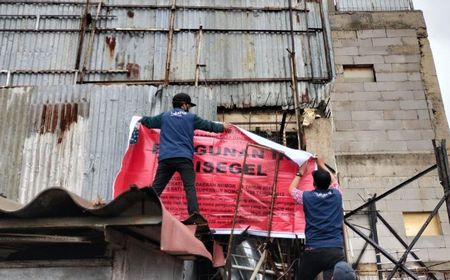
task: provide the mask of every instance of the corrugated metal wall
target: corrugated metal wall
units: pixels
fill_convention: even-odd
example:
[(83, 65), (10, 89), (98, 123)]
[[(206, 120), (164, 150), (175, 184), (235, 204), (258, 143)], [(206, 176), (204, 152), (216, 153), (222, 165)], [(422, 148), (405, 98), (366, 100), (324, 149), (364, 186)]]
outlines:
[[(178, 0), (108, 0), (100, 2), (91, 1), (88, 8), (85, 0), (57, 1), (34, 0), (28, 1), (0, 0), (0, 87), (7, 87), (0, 91), (0, 128), (2, 149), (0, 153), (0, 191), (12, 199), (27, 202), (44, 188), (55, 186), (65, 187), (89, 200), (98, 196), (108, 199), (112, 197), (112, 184), (122, 159), (128, 133), (128, 124), (132, 115), (155, 114), (170, 107), (170, 96), (179, 91), (189, 92), (195, 101), (199, 115), (209, 119), (215, 119), (217, 107), (238, 108), (274, 106), (292, 109), (293, 101), (291, 86), (292, 75), (289, 51), (292, 37), (295, 44), (299, 96), (303, 107), (315, 107), (329, 96), (329, 82), (333, 75), (330, 62), (328, 23), (322, 12), (320, 0), (304, 0), (292, 1), (293, 30), (291, 31), (289, 0)], [(158, 85), (171, 84), (155, 97)]]
[(98, 196), (104, 199), (111, 199), (113, 181), (119, 169), (127, 143), (129, 121), (133, 115), (154, 115), (171, 107), (171, 98), (176, 92), (183, 91), (191, 95), (198, 106), (192, 111), (205, 118), (214, 119), (217, 114), (215, 100), (210, 89), (202, 87), (165, 87), (158, 91), (154, 86), (135, 86), (113, 85), (109, 86), (87, 85), (70, 86), (28, 87), (5, 89), (0, 89), (0, 136), (1, 148), (0, 153), (0, 192), (8, 197), (24, 203), (30, 201), (39, 192), (48, 187), (63, 187), (88, 199), (93, 199)]
[[(172, 84), (194, 85), (196, 78), (201, 85), (217, 88), (224, 100), (236, 100), (236, 92), (232, 92), (238, 83), (242, 90), (253, 88), (251, 100), (258, 100), (269, 91), (281, 97), (286, 95), (285, 85), (291, 81), (290, 59), (287, 49), (291, 49), (290, 14), (288, 0), (215, 1), (205, 0), (174, 1), (170, 0), (129, 1), (111, 0), (103, 2), (101, 6), (94, 2), (88, 8), (88, 25), (81, 33), (82, 17), (85, 13), (85, 1), (18, 1), (0, 0), (0, 86), (54, 85), (79, 83), (118, 82), (158, 84), (166, 81)], [(330, 80), (332, 75), (330, 64), (326, 30), (320, 2), (316, 0), (293, 1), (293, 34), (295, 46), (298, 81), (314, 84), (306, 94), (311, 95), (307, 100), (325, 100), (329, 93), (320, 86)], [(272, 98), (268, 95), (261, 104), (256, 102), (255, 106), (277, 106), (281, 104), (269, 102)], [(234, 106), (240, 107), (248, 97), (249, 93), (244, 90)], [(292, 105), (287, 98), (283, 98), (283, 106)], [(170, 8), (175, 2), (175, 10)], [(230, 106), (226, 103), (218, 105)]]

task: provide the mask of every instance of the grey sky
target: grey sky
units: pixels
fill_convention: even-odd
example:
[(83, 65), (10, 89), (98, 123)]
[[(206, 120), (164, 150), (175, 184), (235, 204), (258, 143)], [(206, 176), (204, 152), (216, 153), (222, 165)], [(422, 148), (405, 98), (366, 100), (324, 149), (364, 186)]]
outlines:
[(450, 120), (450, 42), (450, 30), (449, 26), (450, 8), (450, 0), (413, 0), (415, 10), (422, 10), (426, 21), (428, 34), (433, 54), (441, 91), (448, 121)]

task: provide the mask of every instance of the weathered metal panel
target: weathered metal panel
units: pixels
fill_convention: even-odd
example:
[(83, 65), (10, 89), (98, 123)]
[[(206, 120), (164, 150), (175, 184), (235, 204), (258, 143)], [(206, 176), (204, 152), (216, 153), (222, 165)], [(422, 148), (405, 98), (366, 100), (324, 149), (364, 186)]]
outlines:
[(217, 106), (212, 90), (204, 87), (167, 87), (157, 91), (157, 87), (115, 85), (107, 86), (85, 85), (70, 86), (38, 87), (2, 89), (0, 93), (0, 133), (7, 136), (0, 139), (3, 148), (0, 153), (0, 191), (10, 198), (24, 203), (29, 201), (44, 189), (51, 187), (60, 187), (65, 188), (88, 199), (100, 197), (104, 199), (112, 198), (113, 181), (119, 169), (127, 144), (129, 122), (134, 115), (154, 115), (170, 108), (172, 96), (181, 91), (189, 93), (198, 106), (193, 108), (193, 112), (204, 118), (215, 119)]
[(45, 70), (49, 71), (53, 70), (56, 72), (63, 70), (74, 69), (77, 47), (75, 43), (78, 39), (78, 34), (73, 32), (71, 33), (62, 32), (58, 33), (44, 32), (2, 32), (0, 38), (1, 50), (0, 63), (2, 70)]
[(22, 175), (21, 169), (22, 169), (23, 146), (28, 132), (28, 125), (31, 121), (31, 113), (28, 107), (31, 95), (29, 88), (15, 88), (11, 89), (0, 89), (0, 136), (0, 145), (1, 149), (0, 156), (0, 192), (6, 196), (14, 199), (18, 198), (19, 183)]
[[(146, 33), (110, 32), (98, 34), (94, 41), (92, 54), (90, 61), (87, 65), (86, 69), (99, 69), (109, 71), (116, 71), (116, 73), (96, 73), (88, 74), (85, 80), (90, 81), (139, 80), (160, 80), (164, 79), (164, 73), (166, 56), (167, 34), (159, 33)], [(84, 54), (81, 60), (84, 61)]]
[[(199, 64), (199, 82), (213, 87), (225, 87), (231, 82), (250, 83), (242, 86), (251, 89), (261, 88), (260, 95), (267, 91), (276, 91), (291, 78), (289, 55), (287, 51), (291, 46), (288, 0), (215, 1), (191, 0), (176, 5), (174, 29), (173, 47), (169, 55), (169, 32), (172, 0), (144, 1), (138, 0), (128, 1), (110, 0), (102, 4), (97, 29), (91, 45), (91, 29), (93, 24), (88, 25), (84, 38), (80, 60), (80, 68), (86, 68), (84, 75), (75, 68), (79, 37), (79, 22), (84, 11), (85, 1), (79, 1), (47, 3), (36, 1), (24, 3), (2, 2), (0, 8), (5, 11), (5, 16), (0, 16), (0, 29), (28, 29), (24, 32), (0, 31), (0, 70), (11, 71), (0, 74), (0, 85), (50, 85), (73, 84), (83, 75), (83, 81), (92, 82), (126, 81), (130, 82), (145, 81), (162, 82), (166, 77), (165, 71), (167, 58), (170, 58), (170, 81), (188, 81), (193, 84), (196, 77), (197, 60)], [(298, 77), (302, 80), (309, 79), (327, 80), (333, 70), (328, 68), (328, 53), (323, 30), (326, 26), (322, 21), (319, 1), (293, 1), (294, 36)], [(97, 3), (92, 3), (89, 9), (92, 17), (96, 19)], [(204, 30), (200, 41), (198, 28), (201, 24)], [(196, 53), (200, 44), (199, 59)], [(212, 86), (209, 80), (215, 80)], [(256, 87), (255, 82), (262, 83)]]
[(336, 0), (336, 6), (337, 10), (342, 11), (388, 11), (409, 10), (413, 10), (412, 0)]
[[(275, 106), (292, 109), (294, 104), (290, 82), (279, 83), (241, 83), (217, 86), (212, 89), (213, 93), (217, 98), (218, 106), (229, 108), (271, 107)], [(298, 82), (298, 88), (299, 100), (302, 101), (301, 107), (316, 107), (328, 99), (330, 88), (329, 84), (324, 85), (320, 84), (313, 84), (305, 82)]]
[[(281, 33), (233, 33), (229, 34), (221, 33), (204, 33), (199, 63), (206, 66), (201, 68), (201, 75), (204, 80), (213, 79), (230, 79), (263, 78), (267, 79), (274, 78), (290, 78), (290, 67), (289, 54), (286, 49), (289, 48), (290, 35)], [(320, 33), (296, 35), (295, 39), (297, 56), (297, 70), (299, 78), (326, 78), (328, 73), (326, 63), (324, 42)], [(171, 79), (195, 79), (197, 45), (195, 33), (182, 32), (174, 36), (174, 47), (172, 55), (171, 72)], [(308, 47), (309, 43), (312, 47), (310, 52)]]

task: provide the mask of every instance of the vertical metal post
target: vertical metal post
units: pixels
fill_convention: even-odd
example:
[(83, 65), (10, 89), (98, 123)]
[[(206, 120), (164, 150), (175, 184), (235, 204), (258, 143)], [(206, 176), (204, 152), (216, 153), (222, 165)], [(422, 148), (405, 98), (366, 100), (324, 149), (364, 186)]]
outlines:
[(197, 87), (200, 74), (200, 69), (201, 65), (200, 64), (200, 60), (202, 44), (202, 39), (203, 35), (202, 26), (199, 27), (198, 39), (197, 52), (196, 56), (196, 60), (195, 79), (195, 86)]
[(80, 78), (80, 83), (83, 83), (87, 68), (91, 57), (93, 46), (95, 35), (97, 28), (97, 24), (101, 10), (102, 2), (99, 2), (97, 8), (95, 20), (92, 28), (88, 44), (88, 49), (84, 57), (84, 58), (79, 78)]
[(280, 161), (280, 156), (279, 152), (276, 152), (276, 164), (275, 168), (274, 179), (272, 187), (271, 202), (269, 214), (268, 229), (268, 239), (270, 239), (271, 235), (272, 225), (273, 215), (273, 211), (275, 203), (276, 198), (277, 184), (278, 176)]
[(84, 40), (84, 37), (87, 24), (89, 8), (90, 4), (90, 0), (86, 0), (85, 8), (84, 13), (81, 19), (80, 24), (80, 30), (78, 44), (77, 54), (75, 64), (75, 69), (80, 70), (80, 66), (81, 56)]
[[(243, 184), (242, 186), (243, 178), (243, 173), (245, 172), (241, 172), (240, 177), (240, 181), (238, 190), (236, 196), (236, 205), (234, 211), (233, 219), (232, 222), (232, 226), (228, 243), (226, 262), (226, 266), (227, 280), (231, 280), (231, 276), (232, 260), (231, 256), (232, 250), (233, 245), (234, 229), (236, 225), (236, 220), (240, 203), (240, 197), (242, 192)], [(249, 144), (248, 143), (245, 150), (244, 157), (243, 165), (244, 167), (247, 161), (247, 160)]]
[(330, 45), (326, 27), (325, 24), (325, 19), (324, 10), (323, 6), (322, 1), (319, 1), (320, 14), (321, 20), (322, 34), (324, 42), (325, 50), (325, 56), (327, 68), (327, 76), (328, 80), (332, 80), (332, 65), (330, 57), (331, 54), (330, 49)]
[[(369, 212), (368, 211), (369, 217), (369, 222), (372, 234), (373, 241), (377, 244), (379, 244), (379, 242), (377, 230), (377, 211), (375, 202), (374, 202), (370, 204), (368, 208)], [(382, 280), (383, 278), (381, 263), (380, 251), (379, 249), (375, 247), (376, 261), (378, 277), (379, 280)], [(371, 198), (368, 200), (370, 201), (373, 199)], [(377, 197), (376, 196), (375, 194), (373, 198)]]
[(166, 57), (166, 61), (165, 72), (164, 81), (165, 85), (169, 85), (170, 73), (171, 61), (172, 57), (173, 41), (174, 28), (175, 20), (176, 4), (176, 0), (172, 1), (171, 11), (169, 31), (168, 37), (168, 41)]
[(293, 94), (294, 100), (294, 107), (296, 119), (297, 131), (298, 147), (301, 148), (302, 146), (302, 129), (300, 119), (300, 109), (298, 93), (298, 83), (296, 65), (295, 45), (295, 41), (293, 23), (293, 17), (292, 0), (289, 0), (289, 10), (290, 26), (291, 48), (290, 52), (291, 70), (292, 86), (291, 86)]

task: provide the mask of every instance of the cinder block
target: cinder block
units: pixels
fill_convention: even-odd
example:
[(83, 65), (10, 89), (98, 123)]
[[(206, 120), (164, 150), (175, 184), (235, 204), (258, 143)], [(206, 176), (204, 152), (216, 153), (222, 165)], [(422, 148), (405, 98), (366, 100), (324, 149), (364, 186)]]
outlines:
[(362, 83), (337, 83), (334, 85), (333, 92), (360, 92), (364, 90), (364, 84)]
[(420, 55), (415, 54), (413, 55), (390, 55), (384, 56), (385, 62), (386, 63), (419, 63), (421, 58)]
[(350, 101), (336, 101), (331, 103), (332, 110), (333, 112), (342, 111), (351, 111), (352, 102)]
[(352, 101), (350, 105), (350, 110), (353, 111), (363, 111), (368, 110), (367, 107), (367, 102), (365, 101)]
[(364, 89), (367, 91), (395, 91), (416, 90), (421, 90), (423, 89), (423, 85), (421, 81), (405, 81), (403, 82), (400, 81), (396, 82), (378, 82), (374, 83), (372, 82), (368, 82), (364, 83)]
[(413, 120), (418, 119), (418, 114), (416, 110), (391, 110), (387, 111), (382, 112), (384, 113), (383, 118), (386, 120)]
[(330, 96), (331, 101), (348, 101), (350, 100), (348, 94), (349, 93), (343, 92), (333, 92)]
[(417, 37), (417, 34), (415, 29), (386, 29), (386, 33), (387, 37)]
[(429, 120), (402, 120), (403, 126), (403, 128), (408, 130), (409, 129), (428, 129), (432, 128), (431, 124)]
[(392, 203), (391, 206), (391, 210), (396, 211), (409, 212), (424, 211), (423, 201), (421, 200), (408, 200), (408, 203)]
[(351, 115), (352, 120), (382, 120), (383, 118), (383, 111), (353, 111), (352, 110)]
[(399, 110), (400, 108), (400, 102), (398, 101), (367, 101), (366, 104), (366, 110)]
[(389, 130), (393, 130), (402, 127), (402, 121), (398, 120), (372, 120), (370, 121), (352, 121), (352, 127), (356, 130), (383, 130), (381, 131)]
[(388, 72), (388, 73), (392, 72), (392, 64), (382, 63), (375, 63), (374, 65), (374, 69), (375, 73), (381, 73)]
[(437, 194), (434, 188), (418, 188), (420, 194), (420, 198), (423, 199), (439, 199), (443, 196)]
[(388, 140), (398, 141), (415, 140), (422, 140), (422, 135), (420, 130), (402, 130), (398, 129), (400, 130), (391, 130), (387, 131), (387, 134)]
[(385, 55), (389, 54), (389, 52), (386, 47), (380, 46), (382, 47), (376, 46), (372, 46), (374, 47), (359, 47), (359, 53), (361, 56), (368, 55)]
[(405, 151), (407, 150), (404, 141), (375, 141), (374, 143), (373, 141), (374, 151), (381, 152), (386, 152), (384, 151), (391, 152), (398, 152)]
[(382, 100), (381, 93), (379, 92), (351, 92), (353, 93), (349, 93), (348, 96), (349, 100), (356, 101), (380, 101)]
[(448, 256), (450, 256), (450, 248), (430, 248), (428, 250), (430, 257), (430, 261), (437, 262), (439, 262), (448, 261)]
[(362, 39), (367, 38), (371, 38), (386, 37), (386, 30), (384, 29), (373, 29), (369, 30), (358, 30), (357, 33), (357, 37)]
[(400, 107), (402, 110), (427, 109), (428, 109), (427, 102), (424, 100), (404, 100), (400, 101)]
[(336, 56), (342, 56), (340, 55), (347, 56), (354, 55), (358, 55), (359, 53), (358, 47), (343, 47), (339, 48), (336, 48), (335, 47), (334, 52)]
[(413, 37), (402, 37), (401, 39), (403, 44), (406, 45), (410, 45), (417, 46), (419, 45), (419, 41), (417, 37), (415, 36)]
[(404, 72), (398, 72), (396, 73), (376, 73), (376, 81), (379, 82), (383, 82), (388, 81), (386, 82), (395, 81), (407, 81), (408, 79), (408, 77), (406, 73)]
[(356, 131), (352, 132), (354, 139), (358, 141), (386, 141), (387, 139), (387, 135), (385, 131)]
[(417, 72), (409, 72), (408, 74), (407, 72), (407, 76), (408, 80), (413, 81), (420, 81), (422, 80), (421, 73)]
[(425, 130), (421, 130), (422, 139), (424, 140), (428, 140), (431, 141), (431, 139), (435, 139), (436, 138), (435, 135), (434, 131), (432, 129), (429, 129)]
[(417, 110), (418, 119), (423, 120), (430, 120), (430, 116), (431, 112), (428, 110)]
[(437, 248), (445, 248), (445, 244), (444, 237), (442, 236), (422, 236), (417, 242), (415, 246), (413, 247), (416, 249), (425, 249), (430, 248), (428, 249)]
[(413, 91), (414, 95), (414, 99), (421, 100), (426, 99), (425, 95), (426, 95), (425, 91), (424, 90), (421, 90), (417, 91)]
[(417, 182), (421, 188), (433, 188), (437, 186), (440, 186), (439, 179), (437, 176), (424, 176), (417, 179)]
[(339, 131), (352, 130), (352, 122), (350, 121), (345, 121), (335, 120), (334, 124), (335, 126), (336, 131)]
[(355, 139), (354, 132), (352, 131), (337, 131), (333, 133), (333, 139), (335, 139), (335, 141), (343, 142), (350, 141), (354, 141)]
[(343, 121), (341, 120), (350, 121), (351, 119), (351, 112), (349, 111), (333, 111), (332, 114), (332, 118), (335, 120)]
[(335, 39), (349, 39), (356, 38), (357, 36), (355, 31), (332, 31), (332, 38)]
[(342, 55), (338, 55), (336, 56), (335, 57), (335, 62), (336, 64), (347, 65), (353, 65), (354, 63), (353, 56)]
[(393, 45), (387, 47), (387, 52), (392, 55), (413, 55), (420, 54), (420, 50), (419, 46), (409, 45)]
[(428, 140), (423, 140), (421, 141), (408, 141), (406, 142), (407, 148), (410, 151), (433, 151), (433, 149), (432, 142)]
[(380, 93), (383, 100), (410, 100), (414, 99), (415, 96), (413, 91), (389, 91), (385, 92), (382, 92)]
[(379, 55), (368, 55), (366, 56), (354, 56), (353, 59), (355, 64), (372, 64), (379, 63), (383, 61), (383, 56)]
[(393, 63), (392, 66), (392, 71), (395, 72), (419, 72), (420, 74), (421, 66), (420, 68), (420, 63)]
[(368, 47), (372, 46), (372, 40), (370, 39), (360, 39), (352, 38), (350, 39), (334, 39), (333, 42), (333, 47), (356, 47), (361, 46)]
[(398, 45), (402, 45), (403, 42), (402, 42), (401, 38), (373, 38), (372, 41), (373, 45), (376, 46), (385, 46)]

